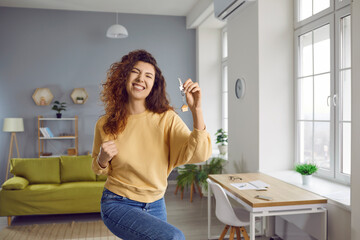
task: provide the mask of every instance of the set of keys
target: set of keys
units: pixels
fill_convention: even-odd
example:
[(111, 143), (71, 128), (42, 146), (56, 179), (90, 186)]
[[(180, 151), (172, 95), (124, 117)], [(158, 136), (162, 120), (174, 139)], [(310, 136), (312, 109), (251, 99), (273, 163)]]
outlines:
[(186, 103), (185, 97), (185, 93), (184, 89), (183, 84), (180, 78), (178, 78), (179, 82), (179, 88), (182, 96), (182, 100), (183, 104), (181, 108), (181, 111), (184, 112), (188, 111), (188, 105)]

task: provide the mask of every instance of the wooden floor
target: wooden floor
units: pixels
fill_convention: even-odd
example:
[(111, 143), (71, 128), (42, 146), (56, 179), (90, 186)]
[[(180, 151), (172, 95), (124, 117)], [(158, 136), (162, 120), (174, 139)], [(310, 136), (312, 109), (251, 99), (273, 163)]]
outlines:
[[(206, 197), (200, 198), (198, 194), (195, 194), (192, 203), (190, 203), (190, 193), (185, 191), (183, 200), (180, 200), (180, 194), (174, 196), (175, 184), (170, 184), (165, 195), (168, 217), (168, 222), (182, 230), (187, 240), (207, 240), (207, 203), (208, 199)], [(13, 218), (12, 225), (25, 225), (32, 224), (55, 223), (78, 221), (92, 221), (101, 219), (100, 214), (69, 214), (67, 215), (56, 215), (34, 216), (21, 216)], [(214, 213), (214, 209), (212, 209), (212, 235), (219, 235), (224, 227), (222, 223), (217, 220)], [(1, 229), (7, 226), (7, 217), (0, 217), (0, 229)], [(257, 240), (266, 240), (269, 238), (262, 237), (257, 238)], [(213, 198), (212, 206), (215, 207), (215, 202)]]

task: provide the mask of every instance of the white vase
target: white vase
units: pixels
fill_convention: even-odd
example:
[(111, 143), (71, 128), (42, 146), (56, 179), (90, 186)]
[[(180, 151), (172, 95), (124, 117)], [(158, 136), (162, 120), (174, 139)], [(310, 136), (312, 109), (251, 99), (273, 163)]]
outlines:
[(312, 177), (312, 175), (302, 175), (302, 179), (303, 185), (310, 185)]
[(218, 145), (219, 150), (221, 155), (226, 155), (227, 151), (228, 150), (227, 145)]

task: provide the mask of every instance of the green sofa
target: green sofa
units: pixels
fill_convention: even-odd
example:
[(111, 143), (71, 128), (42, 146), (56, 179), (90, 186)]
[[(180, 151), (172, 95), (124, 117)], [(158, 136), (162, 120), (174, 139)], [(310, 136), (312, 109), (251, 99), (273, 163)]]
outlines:
[(66, 156), (47, 158), (15, 158), (11, 159), (11, 172), (14, 176), (3, 183), (0, 193), (0, 216), (8, 216), (8, 224), (11, 225), (11, 216), (28, 215), (57, 214), (85, 213), (96, 212), (100, 212), (100, 201), (106, 178), (106, 176), (96, 175), (91, 169), (92, 159), (90, 155), (83, 156)]

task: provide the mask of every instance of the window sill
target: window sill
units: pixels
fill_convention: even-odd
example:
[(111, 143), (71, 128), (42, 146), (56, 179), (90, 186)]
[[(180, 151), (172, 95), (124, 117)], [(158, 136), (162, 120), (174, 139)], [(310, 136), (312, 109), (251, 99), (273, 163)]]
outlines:
[(348, 211), (351, 211), (350, 200), (350, 187), (342, 184), (332, 182), (328, 180), (320, 178), (313, 176), (312, 179), (311, 185), (308, 186), (302, 185), (302, 180), (300, 174), (292, 170), (284, 170), (286, 171), (262, 172), (268, 175), (288, 183), (304, 189), (327, 198), (329, 199), (328, 203), (338, 206)]

